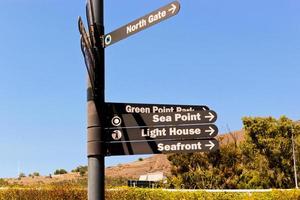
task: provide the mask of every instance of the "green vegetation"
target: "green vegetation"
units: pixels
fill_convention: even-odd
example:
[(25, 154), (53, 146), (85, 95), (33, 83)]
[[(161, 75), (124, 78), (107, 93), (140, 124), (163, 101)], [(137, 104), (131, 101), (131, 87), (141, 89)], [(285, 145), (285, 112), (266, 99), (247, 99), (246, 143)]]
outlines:
[(107, 188), (115, 187), (126, 186), (127, 186), (127, 181), (131, 179), (130, 178), (116, 177), (105, 177), (105, 184)]
[[(169, 158), (172, 164), (172, 177), (170, 177), (166, 187), (175, 188), (200, 189), (206, 189), (275, 188), (295, 188), (294, 177), (292, 143), (292, 135), (295, 141), (298, 172), (300, 171), (299, 167), (300, 155), (300, 125), (293, 122), (286, 117), (282, 117), (277, 120), (271, 117), (267, 118), (258, 118), (245, 117), (243, 120), (245, 135), (245, 140), (242, 142), (238, 142), (232, 133), (233, 142), (221, 141), (220, 150), (209, 153), (179, 154), (170, 155)], [(289, 200), (300, 199), (300, 190), (273, 190), (269, 192), (249, 192), (245, 193), (239, 192), (235, 193), (223, 192), (219, 192), (215, 193), (202, 191), (168, 191), (160, 189), (144, 189), (123, 187), (116, 190), (116, 186), (120, 186), (127, 185), (127, 178), (118, 178), (106, 177), (106, 189), (113, 187), (115, 189), (106, 191), (106, 200), (133, 200), (137, 199), (142, 200), (174, 200), (180, 199), (199, 200), (203, 199), (208, 200), (278, 200), (284, 199)], [(86, 176), (76, 180), (59, 182), (48, 184), (38, 183), (29, 187), (19, 185), (11, 184), (0, 178), (0, 187), (6, 187), (0, 190), (0, 200), (28, 200), (54, 200), (62, 199), (83, 200), (87, 200), (87, 179)], [(85, 175), (87, 172), (87, 166), (80, 166), (71, 171)], [(56, 171), (60, 174), (65, 171), (61, 169)], [(25, 177), (25, 173), (20, 173), (20, 178)], [(37, 176), (34, 172), (32, 176)]]
[(144, 159), (143, 158), (139, 158), (138, 161), (143, 161)]
[(234, 142), (222, 144), (219, 151), (208, 153), (180, 154), (169, 155), (169, 159), (173, 167), (172, 172), (173, 176), (170, 179), (168, 186), (172, 188), (205, 189), (214, 189), (218, 188), (222, 189), (247, 188), (295, 188), (294, 178), (292, 148), (292, 133), (294, 137), (296, 145), (296, 152), (298, 171), (299, 173), (300, 131), (300, 125), (293, 122), (286, 117), (282, 117), (277, 120), (271, 117), (267, 118), (258, 118), (245, 117), (243, 120), (245, 135), (245, 141), (241, 143)]
[(19, 177), (19, 179), (26, 177), (25, 173), (21, 172), (18, 177)]
[[(141, 189), (125, 188), (121, 188), (116, 190), (108, 190), (106, 193), (106, 199), (109, 200), (177, 200), (237, 200), (280, 200), (284, 199), (287, 200), (291, 200), (300, 199), (300, 190), (274, 190), (269, 192), (241, 193), (227, 193), (225, 192), (211, 193), (203, 191), (188, 192), (184, 191), (166, 191), (159, 189)], [(59, 200), (63, 199), (78, 200), (87, 200), (87, 193), (86, 189), (78, 188), (67, 185), (62, 186), (49, 186), (41, 188), (12, 188), (8, 189), (0, 190), (0, 200), (29, 200)]]
[(281, 199), (288, 200), (294, 200), (300, 198), (300, 191), (298, 190), (284, 191), (276, 190), (269, 192), (261, 193), (263, 192), (251, 193), (231, 193), (225, 192), (211, 193), (203, 191), (197, 191), (193, 192), (189, 191), (172, 191), (172, 192), (159, 189), (138, 189), (127, 188), (119, 190), (108, 191), (106, 195), (106, 199), (111, 200), (137, 200), (135, 199), (142, 200), (283, 200)]
[(37, 177), (41, 175), (40, 174), (39, 172), (33, 172), (32, 175)]
[(12, 188), (1, 190), (0, 191), (0, 200), (60, 200), (64, 199), (77, 200), (83, 200), (87, 199), (87, 193), (85, 189), (76, 188), (65, 186), (63, 187), (56, 187), (34, 188)]
[(4, 187), (9, 185), (9, 183), (5, 180), (1, 178), (0, 179), (0, 187)]
[(86, 166), (79, 166), (75, 169), (71, 171), (73, 172), (77, 172), (82, 176), (86, 175), (87, 171), (88, 171), (88, 167)]
[(67, 174), (68, 172), (64, 169), (58, 169), (54, 171), (54, 175)]

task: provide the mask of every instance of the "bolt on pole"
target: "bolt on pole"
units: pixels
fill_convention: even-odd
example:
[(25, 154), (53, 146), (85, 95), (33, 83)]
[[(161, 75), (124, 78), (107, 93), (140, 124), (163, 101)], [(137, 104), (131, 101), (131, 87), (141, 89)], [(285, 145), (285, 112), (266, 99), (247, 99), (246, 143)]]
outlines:
[(94, 82), (94, 93), (91, 86), (90, 80), (88, 80), (88, 84), (87, 97), (88, 95), (87, 112), (88, 123), (87, 130), (87, 142), (88, 164), (88, 200), (105, 200), (105, 157), (104, 126), (104, 105), (105, 99), (104, 92), (105, 88), (104, 69), (105, 68), (104, 63), (104, 49), (102, 45), (102, 40), (101, 38), (104, 34), (103, 2), (103, 0), (90, 0), (91, 7), (94, 14), (94, 20), (92, 25), (94, 30), (94, 36), (89, 36), (95, 40), (95, 44), (93, 44), (93, 53), (95, 57)]

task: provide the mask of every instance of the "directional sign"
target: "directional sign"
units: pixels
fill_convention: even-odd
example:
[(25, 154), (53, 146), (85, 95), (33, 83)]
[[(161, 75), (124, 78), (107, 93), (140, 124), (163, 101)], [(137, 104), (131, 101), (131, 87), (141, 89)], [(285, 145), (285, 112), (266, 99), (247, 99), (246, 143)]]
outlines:
[(128, 155), (147, 154), (151, 154), (174, 153), (181, 153), (204, 152), (212, 152), (219, 149), (219, 145), (218, 141), (214, 139), (208, 140), (190, 140), (166, 141), (154, 140), (150, 141), (130, 142), (124, 142), (106, 143), (107, 147), (107, 156), (122, 155)]
[(171, 17), (176, 15), (179, 11), (180, 10), (180, 6), (179, 2), (175, 1), (171, 3), (154, 11), (149, 14), (134, 21), (104, 36), (104, 47), (110, 46), (111, 45), (115, 43), (132, 35), (152, 26)]
[(197, 111), (204, 110), (208, 110), (210, 109), (206, 106), (202, 105), (179, 105), (159, 104), (148, 104), (128, 103), (105, 103), (105, 105), (106, 115), (111, 116), (117, 115), (120, 114), (143, 113), (163, 113), (178, 112)]
[(105, 128), (122, 127), (133, 127), (150, 126), (181, 125), (195, 124), (208, 123), (212, 123), (216, 121), (218, 115), (214, 111), (210, 110), (200, 111), (183, 112), (161, 113), (143, 113), (139, 114), (135, 113), (131, 114), (124, 114), (116, 115), (110, 119), (110, 117), (106, 118)]
[(132, 128), (118, 128), (110, 129), (106, 131), (106, 141), (110, 142), (117, 141), (130, 141), (153, 140), (162, 140), (166, 139), (170, 140), (179, 139), (197, 139), (210, 138), (215, 137), (218, 133), (218, 129), (215, 125), (212, 124), (208, 125), (196, 125), (180, 126), (158, 127), (154, 127)]

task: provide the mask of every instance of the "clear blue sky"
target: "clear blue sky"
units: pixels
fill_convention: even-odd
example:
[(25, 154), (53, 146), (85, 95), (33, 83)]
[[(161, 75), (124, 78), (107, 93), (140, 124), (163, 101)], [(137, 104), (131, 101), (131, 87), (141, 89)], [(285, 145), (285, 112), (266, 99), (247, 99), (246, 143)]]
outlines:
[[(246, 116), (278, 116), (285, 115), (294, 120), (300, 119), (300, 2), (295, 0), (251, 0), (246, 1), (234, 0), (221, 1), (213, 0), (197, 0), (193, 1), (181, 0), (181, 12), (176, 16), (147, 30), (111, 46), (106, 51), (106, 101), (118, 102), (189, 104), (205, 104), (218, 113), (217, 125), (222, 133), (227, 132), (227, 124), (231, 130), (242, 129), (241, 117)], [(0, 40), (0, 177), (8, 177), (17, 176), (19, 170), (27, 174), (36, 171), (46, 175), (58, 168), (72, 169), (79, 165), (86, 165), (86, 71), (79, 44), (79, 34), (77, 28), (77, 16), (85, 16), (85, 1), (57, 0), (0, 0), (0, 19), (1, 23)], [(155, 1), (139, 0), (105, 0), (105, 16), (106, 32), (109, 32), (170, 2), (166, 0)], [(136, 159), (141, 156), (127, 156), (106, 158), (107, 166)]]

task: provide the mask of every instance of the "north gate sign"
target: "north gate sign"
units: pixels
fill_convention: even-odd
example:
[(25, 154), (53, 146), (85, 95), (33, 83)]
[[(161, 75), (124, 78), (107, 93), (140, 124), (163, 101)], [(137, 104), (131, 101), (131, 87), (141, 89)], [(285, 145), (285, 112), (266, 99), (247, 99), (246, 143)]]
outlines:
[(134, 21), (112, 32), (105, 35), (104, 38), (104, 45), (102, 46), (106, 47), (111, 45), (119, 41), (139, 32), (156, 24), (176, 15), (179, 11), (180, 9), (180, 5), (178, 1), (175, 1), (171, 3), (154, 11), (149, 14)]

